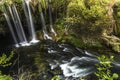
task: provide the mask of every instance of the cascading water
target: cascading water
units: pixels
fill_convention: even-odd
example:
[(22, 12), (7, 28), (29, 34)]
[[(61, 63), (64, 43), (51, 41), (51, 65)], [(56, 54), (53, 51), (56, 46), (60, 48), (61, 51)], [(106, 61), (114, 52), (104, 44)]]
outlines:
[(17, 34), (20, 41), (21, 46), (29, 46), (30, 45), (27, 41), (23, 28), (22, 24), (20, 19), (16, 8), (14, 4), (13, 3), (10, 7), (9, 5), (9, 10), (13, 20)]
[[(28, 27), (30, 26), (29, 14), (28, 13), (25, 1), (23, 0), (22, 1), (22, 3), (25, 15), (27, 22)], [(31, 35), (31, 33), (30, 28), (28, 28), (29, 30), (29, 34)]]
[[(16, 13), (16, 15), (14, 15), (16, 18), (18, 22), (20, 30), (21, 30), (21, 34), (23, 34), (21, 36), (23, 37), (23, 41), (27, 42), (27, 40), (24, 32), (23, 27), (20, 20), (17, 10), (15, 6), (14, 4), (12, 8), (13, 8), (13, 13)], [(17, 22), (16, 21), (16, 23), (17, 23)]]
[[(50, 67), (51, 65), (51, 69), (54, 69), (60, 67), (63, 72), (64, 77), (80, 78), (86, 77), (86, 76), (90, 75), (96, 71), (97, 71), (97, 69), (95, 65), (96, 64), (100, 63), (100, 62), (97, 57), (98, 56), (100, 55), (96, 53), (94, 54), (91, 53), (91, 52), (84, 50), (83, 50), (72, 45), (60, 43), (57, 43), (53, 41), (47, 40), (48, 41), (44, 41), (46, 42), (45, 45), (48, 46), (47, 49), (49, 54), (52, 55), (56, 56), (56, 59), (54, 56), (54, 59), (50, 58), (47, 58), (47, 62), (48, 60)], [(120, 68), (120, 63), (115, 61), (113, 62), (112, 63), (113, 68), (113, 72), (115, 71), (119, 71)], [(74, 79), (69, 79), (72, 80)], [(119, 73), (120, 73), (120, 72), (117, 72)], [(60, 58), (57, 58), (58, 57)]]
[[(60, 67), (63, 71), (64, 76), (67, 77), (71, 77), (69, 76), (76, 77), (84, 77), (91, 74), (92, 73), (96, 71), (96, 69), (94, 65), (95, 64), (99, 62), (97, 59), (88, 57), (79, 57), (78, 56), (71, 58), (71, 60), (69, 62), (65, 63), (63, 63), (59, 65)], [(89, 64), (90, 63), (92, 64)]]
[[(36, 38), (35, 29), (34, 29), (33, 19), (32, 20), (31, 9), (30, 9), (30, 6), (29, 3), (30, 3), (30, 0), (25, 0), (25, 1), (23, 1), (24, 12), (25, 12), (25, 15), (27, 19), (28, 26), (30, 27), (29, 32), (30, 32), (32, 39), (32, 40), (30, 41), (30, 43), (36, 43), (39, 42), (39, 40), (37, 40), (37, 38)], [(25, 3), (26, 3), (26, 6), (25, 6)], [(26, 8), (26, 6), (28, 7)], [(26, 2), (24, 3), (24, 2)]]
[(12, 19), (14, 23), (17, 34), (20, 41), (20, 42), (24, 41), (22, 39), (21, 33), (17, 24), (16, 25), (16, 21), (11, 8), (9, 5), (9, 11), (12, 17)]
[(52, 39), (48, 34), (45, 23), (45, 19), (42, 11), (41, 10), (40, 15), (41, 19), (43, 28), (43, 31), (44, 39)]
[[(58, 43), (51, 40), (45, 40), (46, 43), (48, 43), (47, 46), (44, 43), (46, 50), (44, 51), (48, 51), (48, 54), (56, 56), (54, 57), (55, 58), (50, 58), (49, 60), (47, 56), (46, 60), (47, 59), (46, 61), (48, 61), (51, 68), (52, 69), (54, 69), (58, 67), (63, 71), (63, 75), (66, 77), (85, 77), (93, 73), (97, 70), (95, 64), (99, 63), (100, 62), (97, 58), (97, 55), (93, 55), (93, 54), (85, 50), (82, 50), (72, 45), (72, 46), (68, 44)], [(23, 43), (20, 45), (24, 46), (31, 45), (29, 44), (28, 44), (23, 28), (22, 24), (20, 19), (16, 8), (15, 5), (10, 5), (12, 6), (7, 6), (9, 7), (9, 11), (11, 15), (13, 22), (15, 26), (14, 26), (16, 30), (17, 35), (20, 41), (17, 41), (17, 40), (14, 29), (12, 26), (10, 19), (10, 18), (6, 9), (4, 5), (3, 8), (4, 15), (8, 24), (9, 28), (13, 38), (16, 45), (14, 46), (18, 47), (20, 46), (18, 42)], [(39, 41), (37, 40), (36, 39), (35, 30), (34, 28), (33, 21), (31, 13), (30, 6), (29, 4), (30, 0), (26, 0), (22, 2), (24, 3), (23, 4), (25, 15), (27, 19), (28, 26), (30, 26), (29, 32), (30, 32), (32, 39), (30, 42), (31, 43), (35, 43)], [(45, 23), (45, 19), (42, 11), (41, 10), (40, 15), (42, 23), (43, 29), (44, 38), (47, 39), (51, 39), (53, 38), (49, 37)], [(49, 9), (50, 25), (51, 32), (53, 32), (55, 36), (57, 35), (53, 28), (52, 18), (51, 9), (51, 5), (49, 2), (48, 7)], [(120, 70), (120, 63), (114, 61), (112, 64), (113, 68), (117, 70)], [(57, 55), (57, 57), (59, 57), (60, 58), (56, 58)], [(72, 80), (74, 79), (69, 79)]]
[[(29, 29), (30, 35), (31, 33), (32, 41), (31, 39), (30, 43), (28, 43), (25, 33), (23, 29), (23, 28), (19, 15), (15, 5), (13, 4), (7, 5), (8, 7), (9, 12), (11, 16), (12, 20), (14, 24), (14, 28), (13, 27), (13, 26), (10, 21), (9, 17), (7, 13), (7, 10), (5, 8), (3, 9), (4, 15), (6, 19), (10, 29), (12, 35), (16, 45), (16, 47), (23, 46), (28, 46), (32, 43), (36, 43), (40, 41), (36, 39), (36, 36), (34, 27), (32, 19), (31, 10), (30, 11), (29, 1), (31, 0), (25, 0), (27, 1), (23, 1), (23, 4), (25, 15), (27, 19), (28, 26), (31, 27)], [(17, 33), (17, 35), (14, 34)], [(15, 28), (15, 31), (14, 29)]]
[(10, 19), (8, 15), (7, 11), (4, 5), (3, 6), (3, 12), (6, 20), (8, 24), (8, 26), (12, 35), (13, 39), (15, 43), (15, 46), (18, 47), (19, 47), (19, 45), (15, 35), (14, 31), (12, 27), (12, 25), (10, 21)]
[(57, 34), (54, 29), (53, 26), (52, 18), (51, 5), (51, 1), (49, 0), (48, 3), (49, 1), (48, 6), (49, 12), (50, 24), (50, 29), (52, 33), (56, 36), (57, 36)]

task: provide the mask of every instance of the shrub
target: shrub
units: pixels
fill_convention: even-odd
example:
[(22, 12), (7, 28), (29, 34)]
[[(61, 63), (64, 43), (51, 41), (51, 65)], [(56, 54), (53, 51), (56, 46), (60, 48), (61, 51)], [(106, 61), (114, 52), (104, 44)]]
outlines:
[[(0, 66), (4, 67), (9, 66), (12, 64), (9, 62), (13, 56), (14, 55), (13, 50), (8, 58), (7, 55), (3, 53), (1, 57), (0, 58)], [(2, 71), (0, 69), (0, 80), (13, 80), (13, 78), (11, 76), (2, 74)]]
[(113, 60), (114, 57), (112, 56), (110, 56), (110, 58), (107, 57), (103, 55), (99, 57), (98, 56), (98, 60), (101, 62), (98, 64), (96, 64), (97, 70), (99, 71), (95, 72), (95, 74), (98, 78), (100, 80), (113, 80), (118, 78), (118, 74), (114, 73), (112, 75), (110, 68), (112, 67), (111, 64)]

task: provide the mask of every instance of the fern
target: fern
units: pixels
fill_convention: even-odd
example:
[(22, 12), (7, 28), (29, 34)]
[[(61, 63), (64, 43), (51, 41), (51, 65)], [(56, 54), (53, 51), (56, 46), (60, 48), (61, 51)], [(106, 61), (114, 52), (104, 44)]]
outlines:
[(101, 62), (98, 64), (96, 64), (97, 70), (99, 71), (95, 72), (95, 74), (98, 78), (100, 80), (113, 80), (118, 78), (118, 74), (115, 73), (111, 74), (111, 72), (110, 68), (112, 67), (111, 64), (113, 60), (114, 56), (110, 56), (110, 58), (107, 57), (103, 55), (99, 57), (98, 56), (98, 60)]
[(13, 56), (14, 55), (13, 51), (12, 51), (10, 56), (8, 58), (7, 56), (4, 52), (0, 58), (0, 66), (6, 67), (7, 66), (11, 65), (11, 63), (9, 62)]
[[(9, 66), (12, 64), (10, 61), (14, 54), (13, 50), (10, 55), (7, 57), (7, 56), (4, 52), (0, 58), (0, 66), (4, 67)], [(11, 76), (2, 74), (2, 71), (0, 69), (0, 80), (13, 80), (13, 78)]]

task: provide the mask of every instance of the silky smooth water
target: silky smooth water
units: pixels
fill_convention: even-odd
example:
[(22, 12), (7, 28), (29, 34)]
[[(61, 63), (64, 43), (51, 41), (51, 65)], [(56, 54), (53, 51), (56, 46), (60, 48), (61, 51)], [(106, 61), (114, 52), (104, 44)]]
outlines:
[(23, 28), (21, 21), (19, 17), (18, 12), (14, 4), (13, 4), (9, 6), (9, 10), (13, 20), (16, 30), (18, 36), (20, 41), (20, 43), (27, 43), (27, 41)]
[[(98, 64), (100, 62), (97, 57), (100, 55), (96, 53), (96, 54), (86, 50), (83, 50), (72, 45), (63, 43), (57, 43), (53, 41), (49, 40), (46, 41), (48, 48), (47, 46), (48, 54), (49, 54), (53, 55), (57, 57), (59, 56), (59, 58), (50, 59), (46, 60), (48, 61), (50, 66), (51, 66), (51, 69), (55, 69), (59, 67), (60, 67), (62, 71), (64, 76), (67, 77), (77, 77), (75, 78), (80, 77), (85, 77), (92, 74), (96, 71), (97, 71), (97, 69), (95, 65), (96, 64)], [(120, 70), (120, 63), (116, 60), (112, 62), (112, 66), (113, 66), (111, 70), (114, 72), (115, 72)], [(120, 74), (119, 72), (117, 73)]]
[(31, 35), (32, 39), (31, 39), (30, 43), (36, 43), (40, 41), (38, 40), (37, 40), (35, 32), (35, 30), (32, 17), (30, 6), (29, 4), (30, 0), (25, 0), (26, 5), (26, 9), (25, 7), (24, 0), (23, 2), (24, 10), (27, 20), (28, 26), (30, 27), (29, 31)]
[(8, 24), (8, 26), (12, 35), (14, 42), (16, 47), (19, 47), (19, 45), (14, 32), (12, 26), (11, 21), (10, 23), (10, 19), (8, 15), (7, 11), (3, 5), (3, 10), (5, 18)]
[(43, 28), (43, 33), (44, 39), (51, 39), (53, 38), (49, 36), (47, 30), (45, 22), (45, 19), (42, 11), (41, 10), (40, 16)]
[(51, 8), (52, 8), (50, 0), (48, 4), (49, 14), (50, 24), (50, 28), (51, 32), (55, 35), (53, 36), (57, 36), (57, 34), (54, 29), (53, 26), (52, 16), (52, 12)]

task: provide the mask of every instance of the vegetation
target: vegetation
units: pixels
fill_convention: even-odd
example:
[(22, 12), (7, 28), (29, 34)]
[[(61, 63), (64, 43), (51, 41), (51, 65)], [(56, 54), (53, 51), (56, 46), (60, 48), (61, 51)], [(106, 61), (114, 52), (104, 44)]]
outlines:
[(61, 80), (60, 76), (55, 76), (50, 80)]
[[(40, 18), (40, 13), (43, 12), (45, 19), (48, 32), (54, 39), (56, 42), (69, 43), (74, 45), (79, 48), (92, 50), (101, 53), (108, 53), (113, 51), (119, 53), (120, 51), (120, 0), (30, 0), (30, 7), (32, 14), (33, 19), (35, 26), (38, 35), (36, 36), (40, 39), (43, 39), (42, 34), (42, 22)], [(6, 37), (9, 32), (8, 26), (3, 14), (4, 14), (2, 10), (3, 6), (4, 4), (6, 8), (10, 17), (10, 21), (12, 19), (9, 13), (8, 6), (15, 5), (17, 9), (24, 28), (24, 30), (28, 29), (27, 23), (25, 17), (24, 11), (22, 5), (22, 1), (25, 1), (23, 0), (1, 0), (0, 5), (0, 41), (2, 40), (1, 39)], [(110, 70), (112, 61), (113, 61), (113, 57), (112, 56), (110, 57), (102, 56), (97, 58), (100, 60), (100, 63), (96, 65), (98, 71), (96, 72), (95, 73), (99, 80), (113, 80), (118, 78), (118, 75), (115, 73), (112, 74)], [(54, 58), (53, 55), (47, 55), (46, 57), (46, 52), (42, 52), (46, 50), (43, 49), (44, 46), (40, 46), (40, 48), (36, 52), (29, 50), (31, 51), (25, 52), (25, 56), (30, 53), (32, 54), (35, 53), (34, 56), (31, 57), (34, 63), (35, 67), (39, 70), (38, 73), (42, 75), (44, 75), (44, 79), (48, 79), (47, 78), (46, 74), (49, 67), (49, 66), (46, 60), (49, 57)], [(6, 54), (2, 54), (0, 58), (0, 66), (4, 67), (9, 66), (12, 64), (9, 62), (13, 56), (13, 51), (12, 53), (8, 58)], [(52, 22), (55, 29), (56, 30), (58, 35), (54, 38), (50, 32), (50, 23), (49, 18), (50, 20), (49, 13), (49, 5), (51, 5), (52, 18)], [(33, 74), (31, 70), (26, 70), (28, 71), (23, 71), (18, 75), (19, 79), (23, 80), (28, 78), (29, 76), (29, 79), (36, 75), (37, 74)], [(12, 80), (11, 76), (2, 74), (2, 71), (0, 71), (0, 80), (3, 80), (3, 78), (7, 80)], [(60, 80), (60, 76), (58, 76), (52, 75), (53, 78), (49, 78), (52, 80)], [(26, 32), (26, 36), (29, 35), (27, 31)], [(16, 51), (16, 53), (20, 53), (18, 52)]]
[(5, 67), (11, 65), (11, 63), (9, 63), (9, 62), (13, 56), (14, 53), (12, 52), (10, 56), (8, 58), (6, 54), (2, 54), (2, 56), (0, 58), (0, 66)]
[[(9, 57), (6, 56), (8, 55), (2, 54), (2, 56), (0, 58), (0, 66), (5, 67), (10, 66), (12, 64), (8, 61), (10, 61), (14, 54), (12, 51)], [(2, 74), (2, 71), (0, 69), (0, 80), (13, 80), (13, 78), (9, 75)]]
[[(108, 12), (108, 8), (107, 7), (109, 6), (105, 6), (109, 3), (109, 0), (100, 1), (92, 0), (94, 1), (89, 0), (85, 1), (87, 0), (80, 0), (82, 1), (76, 0), (71, 0), (71, 1), (68, 6), (67, 9), (67, 19), (66, 17), (68, 24), (72, 24), (70, 25), (73, 29), (71, 30), (75, 32), (76, 30), (76, 33), (82, 34), (83, 36), (85, 35), (89, 36), (93, 35), (93, 37), (97, 35), (98, 35), (102, 34), (102, 30), (107, 28), (107, 30), (110, 22), (109, 21), (110, 17), (107, 12)], [(79, 36), (81, 36), (80, 34)]]
[(103, 55), (99, 57), (98, 56), (98, 60), (101, 62), (98, 64), (96, 64), (97, 70), (99, 71), (95, 72), (95, 74), (98, 78), (98, 80), (114, 80), (115, 79), (116, 80), (118, 78), (118, 74), (114, 73), (112, 74), (110, 69), (112, 66), (111, 65), (113, 61), (114, 56), (113, 58), (113, 56), (109, 56), (111, 57), (109, 58), (104, 55)]

